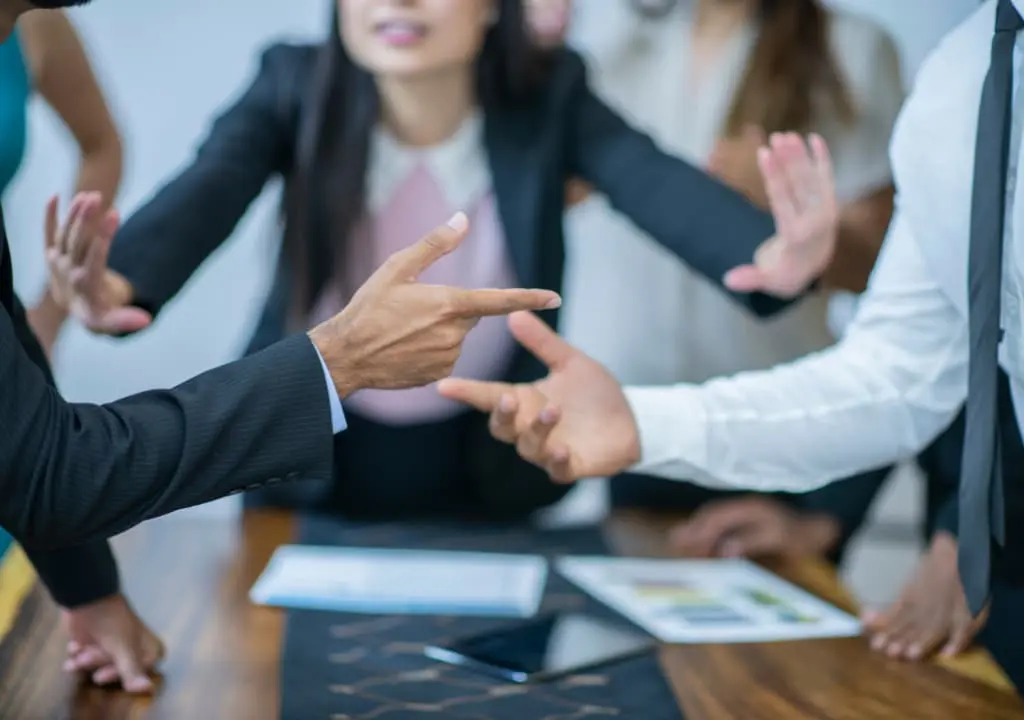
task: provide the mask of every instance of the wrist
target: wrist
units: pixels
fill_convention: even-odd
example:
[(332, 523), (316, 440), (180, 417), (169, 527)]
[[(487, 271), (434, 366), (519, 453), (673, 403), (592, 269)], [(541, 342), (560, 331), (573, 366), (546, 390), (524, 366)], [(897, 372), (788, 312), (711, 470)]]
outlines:
[(838, 544), (842, 535), (842, 528), (836, 519), (827, 515), (816, 514), (800, 517), (798, 521), (798, 543), (804, 555), (825, 556), (832, 552)]
[(345, 351), (345, 343), (339, 340), (337, 330), (321, 324), (309, 331), (307, 335), (320, 355), (327, 368), (339, 397), (344, 399), (363, 386), (357, 371), (345, 360), (352, 355)]

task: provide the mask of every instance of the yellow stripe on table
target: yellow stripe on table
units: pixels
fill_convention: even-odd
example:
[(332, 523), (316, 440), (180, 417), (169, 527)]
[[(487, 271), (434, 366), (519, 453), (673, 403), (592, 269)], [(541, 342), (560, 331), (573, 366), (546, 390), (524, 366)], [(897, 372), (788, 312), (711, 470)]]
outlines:
[(4, 638), (12, 626), (23, 601), (31, 589), (35, 581), (35, 573), (30, 563), (21, 548), (16, 545), (12, 545), (0, 560), (0, 641)]

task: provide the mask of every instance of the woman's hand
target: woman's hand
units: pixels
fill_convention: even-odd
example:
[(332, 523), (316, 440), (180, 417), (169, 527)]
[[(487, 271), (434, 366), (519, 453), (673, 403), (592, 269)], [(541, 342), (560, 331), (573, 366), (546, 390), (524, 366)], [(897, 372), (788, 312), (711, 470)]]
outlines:
[(117, 335), (138, 331), (149, 325), (152, 317), (144, 311), (130, 305), (133, 293), (130, 283), (122, 276), (106, 267), (110, 246), (119, 224), (117, 211), (104, 211), (99, 193), (80, 193), (73, 199), (66, 224), (60, 225), (58, 218), (58, 202), (56, 196), (47, 204), (45, 233), (46, 241), (46, 256), (50, 280), (50, 292), (55, 302), (95, 333)]

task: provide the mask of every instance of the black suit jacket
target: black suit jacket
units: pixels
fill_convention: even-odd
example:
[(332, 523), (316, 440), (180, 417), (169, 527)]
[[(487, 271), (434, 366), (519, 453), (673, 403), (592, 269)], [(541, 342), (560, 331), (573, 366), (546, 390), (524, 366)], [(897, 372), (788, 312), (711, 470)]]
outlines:
[(29, 356), (34, 346), (15, 296), (6, 233), (0, 229), (0, 428), (0, 524), (26, 547), (53, 548), (109, 537), (149, 518), (267, 483), (329, 477), (333, 439), (327, 390), (320, 360), (310, 341), (302, 334), (246, 359), (208, 372), (173, 389), (144, 393), (105, 405), (75, 404), (64, 401), (48, 380), (48, 374)]
[[(546, 88), (531, 101), (507, 105), (483, 98), (485, 140), (500, 217), (520, 285), (560, 290), (564, 260), (563, 223), (566, 178), (578, 176), (592, 183), (617, 208), (691, 266), (719, 284), (726, 271), (751, 260), (757, 246), (775, 231), (771, 218), (740, 195), (689, 164), (661, 152), (647, 136), (633, 129), (589, 91), (584, 63), (571, 51), (560, 53)], [(316, 47), (276, 45), (265, 51), (257, 77), (240, 99), (217, 119), (191, 165), (159, 191), (124, 224), (114, 241), (109, 265), (132, 282), (137, 303), (155, 313), (176, 294), (207, 257), (227, 239), (246, 210), (271, 177), (290, 177), (294, 166), (299, 129), (307, 114)], [(557, 499), (566, 491), (520, 460), (511, 448), (492, 440), (480, 415), (480, 442), (475, 445), (482, 491), (495, 511), (528, 511)], [(285, 336), (290, 293), (288, 275), (282, 271), (277, 276), (249, 350), (263, 348)], [(329, 266), (321, 260), (330, 235), (322, 224), (311, 229), (310, 276), (314, 295), (328, 279)], [(510, 365), (509, 381), (528, 381), (543, 375), (543, 366), (522, 350)], [(787, 303), (762, 295), (735, 295), (736, 300), (759, 314), (773, 313)]]

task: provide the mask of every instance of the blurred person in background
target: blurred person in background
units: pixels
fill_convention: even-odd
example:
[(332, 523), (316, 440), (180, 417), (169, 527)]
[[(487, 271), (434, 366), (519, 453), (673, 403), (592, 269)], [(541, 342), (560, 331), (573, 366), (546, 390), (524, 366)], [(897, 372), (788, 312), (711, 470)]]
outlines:
[[(767, 202), (755, 155), (766, 135), (783, 127), (822, 133), (832, 150), (842, 211), (838, 248), (823, 282), (825, 291), (769, 321), (752, 321), (688, 268), (667, 262), (664, 250), (581, 181), (571, 182), (562, 335), (610, 369), (623, 384), (668, 385), (770, 367), (829, 346), (843, 331), (874, 264), (892, 214), (894, 195), (888, 157), (889, 138), (905, 95), (897, 50), (885, 31), (865, 18), (823, 7), (817, 0), (615, 0), (601, 4), (556, 0), (529, 0), (531, 27), (538, 42), (551, 48), (567, 41), (588, 59), (596, 92), (614, 108), (656, 138), (662, 148), (703, 167), (762, 206)], [(671, 544), (682, 556), (820, 556), (839, 563), (846, 545), (862, 524), (890, 470), (886, 467), (803, 495), (731, 493), (634, 474), (611, 479), (612, 506), (669, 508), (693, 514), (671, 531)], [(963, 650), (978, 629), (957, 602), (959, 581), (956, 569), (955, 508), (948, 500), (959, 478), (963, 423), (962, 415), (918, 460), (928, 480), (925, 532), (930, 545), (912, 580), (892, 608), (864, 616), (875, 648), (895, 657), (917, 658), (940, 648), (950, 654)]]
[[(23, 14), (9, 38), (0, 47), (0, 192), (10, 186), (24, 159), (28, 132), (27, 113), (32, 94), (37, 93), (64, 123), (77, 144), (79, 155), (76, 190), (100, 193), (107, 204), (115, 201), (123, 167), (121, 138), (78, 35), (66, 15), (58, 9)], [(164, 651), (161, 641), (137, 617), (120, 591), (116, 561), (107, 543), (101, 541), (57, 551), (26, 550), (39, 576), (61, 608), (70, 637), (69, 651), (75, 656), (92, 646), (91, 655), (102, 649), (108, 660), (92, 669), (91, 678), (102, 684), (120, 681), (129, 692), (151, 691), (152, 683), (145, 673), (159, 662)], [(33, 359), (49, 373), (46, 356), (50, 356), (61, 314), (48, 292), (38, 306), (27, 312), (27, 318), (43, 347)], [(0, 527), (0, 557), (10, 542), (10, 536)], [(25, 342), (26, 349), (39, 349), (39, 344)], [(71, 661), (68, 670), (78, 669)]]

